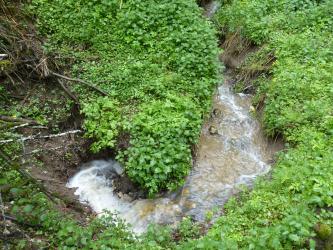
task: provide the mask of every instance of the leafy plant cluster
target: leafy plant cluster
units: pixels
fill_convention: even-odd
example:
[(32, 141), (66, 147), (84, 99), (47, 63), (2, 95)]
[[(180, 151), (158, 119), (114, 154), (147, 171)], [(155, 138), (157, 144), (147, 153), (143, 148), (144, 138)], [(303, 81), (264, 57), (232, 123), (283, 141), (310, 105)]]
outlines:
[[(292, 1), (234, 0), (228, 4), (224, 4), (217, 15), (218, 25), (226, 34), (236, 32), (259, 45), (265, 46), (265, 50), (273, 52), (276, 59), (271, 70), (271, 77), (259, 79), (257, 98), (264, 96), (264, 107), (263, 122), (268, 135), (282, 135), (289, 146), (286, 151), (280, 154), (270, 180), (260, 179), (252, 192), (246, 192), (238, 199), (231, 199), (225, 208), (227, 214), (220, 218), (204, 239), (187, 243), (195, 250), (200, 243), (205, 249), (217, 249), (218, 242), (231, 242), (225, 249), (317, 249), (320, 245), (326, 249), (332, 249), (331, 232), (333, 224), (333, 188), (332, 184), (333, 172), (332, 164), (333, 160), (332, 120), (333, 108), (332, 90), (333, 86), (333, 30), (332, 1)], [(324, 242), (319, 244), (318, 236), (323, 239), (315, 228), (319, 226), (328, 229)]]
[[(80, 78), (92, 83), (108, 93), (108, 97), (99, 97), (93, 92), (78, 84), (72, 86), (79, 96), (83, 107), (82, 112), (85, 116), (84, 126), (88, 137), (96, 138), (92, 148), (95, 152), (107, 147), (118, 149), (118, 157), (124, 165), (128, 175), (153, 195), (160, 190), (173, 189), (181, 184), (188, 173), (191, 165), (191, 145), (195, 144), (199, 134), (203, 116), (209, 107), (211, 95), (215, 85), (218, 67), (216, 41), (214, 30), (202, 16), (200, 10), (195, 1), (175, 0), (165, 2), (152, 0), (146, 1), (133, 0), (123, 1), (114, 0), (106, 1), (96, 0), (92, 1), (82, 0), (33, 0), (30, 8), (37, 16), (40, 31), (49, 38), (45, 48), (50, 51), (62, 51), (62, 55), (74, 55), (77, 61), (70, 71)], [(121, 151), (117, 145), (124, 135), (129, 135), (129, 147)]]
[[(140, 239), (134, 238), (126, 229), (125, 225), (111, 217), (89, 223), (89, 227), (83, 227), (56, 212), (43, 194), (34, 186), (22, 178), (16, 170), (0, 172), (0, 184), (11, 183), (5, 202), (12, 202), (12, 212), (22, 221), (27, 221), (40, 226), (40, 234), (53, 239), (45, 248), (76, 249), (305, 249), (316, 249), (320, 238), (328, 249), (333, 249), (327, 238), (332, 238), (333, 216), (332, 209), (333, 205), (332, 166), (333, 159), (332, 84), (333, 75), (332, 16), (330, 12), (333, 8), (331, 1), (295, 0), (291, 1), (236, 0), (224, 2), (217, 16), (218, 26), (228, 33), (236, 32), (273, 52), (276, 60), (271, 69), (272, 76), (259, 81), (258, 96), (265, 96), (264, 122), (267, 132), (272, 135), (281, 134), (290, 146), (285, 152), (281, 153), (269, 180), (259, 179), (252, 192), (243, 192), (239, 198), (231, 199), (225, 207), (225, 215), (214, 224), (207, 236), (194, 240), (198, 235), (194, 225), (186, 219), (178, 230), (184, 239), (179, 246), (175, 244), (169, 228), (153, 227)], [(164, 4), (157, 1), (113, 1), (33, 0), (34, 12), (39, 16), (40, 28), (51, 37), (47, 49), (54, 50), (62, 46), (63, 53), (70, 53), (71, 46), (77, 49), (73, 52), (79, 59), (73, 70), (80, 77), (91, 81), (109, 93), (109, 97), (99, 97), (80, 86), (74, 86), (82, 98), (83, 112), (86, 116), (87, 135), (97, 139), (93, 149), (97, 151), (105, 146), (115, 147), (119, 136), (125, 132), (131, 134), (131, 147), (119, 154), (120, 159), (125, 163), (129, 174), (153, 192), (166, 186), (174, 177), (179, 183), (180, 177), (188, 171), (186, 165), (190, 160), (190, 144), (195, 143), (210, 91), (207, 86), (214, 86), (214, 81), (207, 72), (216, 72), (211, 64), (215, 55), (213, 43), (203, 49), (208, 66), (201, 69), (199, 62), (190, 72), (188, 61), (182, 62), (175, 51), (179, 46), (183, 46), (179, 54), (190, 56), (191, 49), (195, 60), (205, 60), (200, 56), (196, 57), (198, 48), (210, 40), (211, 32), (206, 33), (208, 25), (198, 21), (198, 12), (192, 3), (183, 1), (170, 1)], [(169, 4), (176, 9), (183, 5), (178, 17), (174, 16), (177, 11), (164, 15), (164, 6)], [(194, 29), (203, 29), (200, 35), (190, 35), (195, 31), (183, 32), (190, 27)], [(204, 43), (198, 39), (203, 33), (207, 35)], [(191, 40), (186, 48), (183, 38)], [(183, 166), (175, 171), (172, 166)], [(111, 227), (105, 225), (105, 220), (111, 223)], [(182, 27), (178, 21), (188, 23)], [(172, 40), (176, 35), (180, 41)], [(197, 45), (191, 48), (192, 42)]]
[[(55, 198), (51, 201), (36, 185), (28, 180), (18, 171), (13, 168), (10, 170), (0, 172), (0, 183), (2, 198), (2, 202), (7, 203), (6, 212), (16, 219), (15, 223), (21, 225), (21, 229), (33, 239), (40, 239), (33, 241), (20, 237), (7, 241), (5, 237), (0, 240), (0, 245), (7, 247), (11, 246), (16, 249), (126, 249), (174, 249), (178, 245), (173, 236), (174, 232), (178, 234), (177, 241), (182, 242), (186, 242), (191, 239), (199, 237), (199, 226), (189, 218), (184, 219), (176, 230), (166, 226), (150, 225), (146, 233), (139, 236), (132, 233), (130, 225), (128, 225), (116, 215), (107, 212), (101, 217), (86, 217), (87, 221), (78, 222), (77, 220), (58, 210), (57, 207), (62, 201)], [(6, 189), (2, 188), (6, 185)]]
[[(48, 241), (42, 240), (35, 242), (34, 248), (43, 249), (57, 248), (62, 249), (120, 249), (134, 242), (134, 237), (127, 228), (126, 224), (115, 216), (111, 214), (99, 219), (95, 219), (89, 218), (90, 222), (88, 226), (82, 226), (70, 217), (65, 216), (56, 209), (56, 203), (61, 201), (56, 199), (52, 202), (34, 184), (30, 182), (16, 170), (11, 170), (0, 173), (0, 185), (7, 185), (11, 186), (4, 192), (2, 189), (3, 202), (10, 202), (10, 214), (16, 218), (18, 224), (22, 223), (23, 226), (29, 227), (34, 230), (26, 231), (38, 238), (43, 238), (48, 237)], [(29, 248), (29, 242), (22, 240), (19, 242), (13, 242), (15, 249), (25, 249)]]
[[(18, 100), (13, 98), (8, 94), (12, 91), (10, 86), (6, 82), (0, 89), (0, 105), (2, 108), (2, 115), (8, 116), (14, 118), (25, 118), (33, 120), (41, 124), (51, 127), (55, 131), (59, 130), (59, 124), (64, 123), (69, 117), (73, 105), (73, 101), (66, 98), (66, 96), (53, 85), (51, 86), (35, 86), (29, 82), (26, 86), (20, 87), (24, 97)], [(0, 127), (5, 132), (9, 132), (8, 128), (7, 129), (3, 121), (3, 128)], [(9, 127), (13, 127), (15, 125), (6, 122)]]

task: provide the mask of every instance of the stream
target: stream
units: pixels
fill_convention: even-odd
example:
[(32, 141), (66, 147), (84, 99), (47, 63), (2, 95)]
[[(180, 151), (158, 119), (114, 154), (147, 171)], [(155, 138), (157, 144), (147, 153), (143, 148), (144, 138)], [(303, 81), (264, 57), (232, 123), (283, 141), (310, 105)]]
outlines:
[[(101, 214), (105, 210), (118, 213), (119, 217), (131, 224), (134, 232), (141, 233), (145, 231), (150, 223), (176, 225), (184, 216), (189, 216), (198, 221), (204, 221), (207, 212), (216, 210), (215, 217), (220, 215), (224, 203), (232, 196), (239, 192), (242, 185), (250, 186), (256, 177), (267, 173), (270, 169), (269, 163), (273, 158), (274, 153), (278, 150), (275, 144), (268, 141), (265, 137), (258, 121), (252, 117), (251, 95), (233, 92), (231, 73), (225, 72), (221, 84), (214, 96), (212, 112), (210, 118), (206, 120), (202, 130), (198, 147), (197, 155), (190, 174), (187, 178), (185, 184), (180, 190), (167, 194), (163, 197), (154, 199), (142, 199), (132, 200), (125, 196), (119, 197), (114, 191), (112, 184), (112, 178), (123, 173), (122, 167), (113, 160), (96, 160), (84, 164), (79, 172), (72, 177), (67, 184), (67, 188), (76, 188), (75, 194), (79, 196), (80, 201), (89, 204), (96, 213)], [(210, 16), (212, 12), (216, 10), (216, 4), (207, 8), (206, 15)]]
[(134, 232), (141, 233), (145, 231), (149, 223), (168, 224), (174, 224), (179, 221), (185, 216), (190, 216), (198, 221), (204, 221), (206, 213), (217, 207), (221, 208), (230, 196), (237, 194), (241, 185), (250, 186), (255, 178), (266, 173), (270, 170), (269, 163), (277, 149), (273, 143), (269, 143), (263, 134), (259, 123), (251, 116), (251, 96), (240, 93), (235, 94), (232, 90), (231, 80), (226, 73), (224, 83), (219, 87), (214, 99), (212, 116), (204, 123), (198, 147), (197, 158), (184, 186), (176, 192), (170, 193), (161, 198), (151, 199), (140, 199), (132, 201), (125, 196), (120, 198), (115, 194), (112, 184), (112, 178), (123, 173), (121, 166), (113, 160), (96, 160), (84, 164), (81, 170), (69, 180), (67, 187), (76, 189), (75, 194), (79, 196), (80, 201), (89, 204), (96, 213), (103, 213), (103, 209), (118, 213), (120, 217), (132, 225)]

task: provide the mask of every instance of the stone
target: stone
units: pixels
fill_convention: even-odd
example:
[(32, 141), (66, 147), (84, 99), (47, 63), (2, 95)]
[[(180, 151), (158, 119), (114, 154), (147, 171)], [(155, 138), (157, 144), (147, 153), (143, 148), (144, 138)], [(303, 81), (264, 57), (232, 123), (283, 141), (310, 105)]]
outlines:
[(215, 135), (218, 134), (218, 128), (217, 130), (216, 126), (213, 125), (209, 127), (209, 132), (211, 135)]
[(113, 164), (113, 168), (115, 172), (119, 175), (122, 175), (124, 173), (124, 169), (122, 168), (118, 162), (116, 162)]
[(125, 193), (122, 197), (123, 200), (127, 202), (132, 202), (133, 200), (133, 199), (130, 195), (126, 194)]
[(250, 111), (251, 113), (255, 113), (256, 111), (255, 107), (251, 105), (250, 107)]
[(117, 194), (118, 198), (122, 199), (124, 195), (122, 192), (118, 192)]
[(216, 108), (215, 109), (214, 107), (213, 112), (214, 117), (221, 117), (222, 115), (222, 111), (220, 109)]
[(10, 233), (10, 232), (6, 227), (3, 232), (4, 235), (9, 235)]

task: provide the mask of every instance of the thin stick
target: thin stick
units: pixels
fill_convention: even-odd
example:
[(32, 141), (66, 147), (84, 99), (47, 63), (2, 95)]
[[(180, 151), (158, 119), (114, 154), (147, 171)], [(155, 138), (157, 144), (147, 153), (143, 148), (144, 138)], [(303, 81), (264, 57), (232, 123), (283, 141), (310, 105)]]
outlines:
[(66, 76), (53, 72), (51, 72), (51, 74), (57, 77), (62, 78), (66, 80), (71, 81), (79, 82), (86, 85), (87, 86), (91, 88), (105, 96), (109, 95), (104, 91), (96, 86), (93, 85), (80, 79), (72, 78)]
[(64, 136), (70, 134), (74, 134), (83, 132), (80, 130), (71, 130), (73, 131), (69, 131), (57, 134), (54, 134), (42, 136), (37, 135), (33, 136), (24, 137), (17, 139), (12, 139), (4, 140), (0, 141), (0, 144), (5, 144), (10, 143), (16, 141), (23, 141), (39, 139), (45, 139), (59, 137)]
[(67, 88), (62, 81), (58, 79), (58, 82), (62, 88), (71, 99), (77, 104), (79, 103), (79, 102), (76, 96), (68, 89)]
[(16, 85), (13, 79), (9, 74), (5, 72), (5, 74), (10, 80), (14, 87)]
[(26, 84), (25, 83), (19, 75), (14, 71), (15, 72), (13, 72), (16, 76), (21, 82), (22, 84)]
[(0, 120), (7, 122), (14, 122), (27, 123), (33, 125), (40, 125), (40, 123), (36, 122), (38, 121), (22, 118), (10, 117), (8, 116), (0, 115)]
[(18, 224), (20, 224), (24, 226), (33, 227), (40, 227), (42, 226), (38, 224), (36, 225), (35, 225), (28, 223), (20, 221), (16, 218), (12, 216), (6, 215), (4, 213), (3, 218), (4, 222), (5, 220), (9, 220)]
[(29, 126), (29, 123), (26, 123), (16, 126), (13, 127), (9, 129), (11, 130), (15, 130), (15, 129)]
[(1, 190), (0, 192), (0, 206), (1, 214), (5, 223), (4, 224), (4, 231), (8, 230), (7, 229), (6, 224), (6, 219), (5, 214), (4, 207), (1, 194)]
[(8, 57), (8, 54), (0, 54), (0, 60), (4, 59)]

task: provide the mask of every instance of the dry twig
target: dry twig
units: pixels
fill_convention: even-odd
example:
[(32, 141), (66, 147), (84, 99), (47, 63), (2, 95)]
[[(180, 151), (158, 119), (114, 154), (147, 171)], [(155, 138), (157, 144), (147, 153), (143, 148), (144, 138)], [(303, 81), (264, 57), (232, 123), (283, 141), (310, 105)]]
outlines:
[(23, 142), (28, 140), (45, 139), (53, 138), (58, 137), (65, 136), (65, 135), (81, 133), (83, 131), (79, 130), (70, 130), (72, 131), (63, 132), (63, 133), (47, 135), (43, 136), (36, 135), (25, 137), (20, 138), (16, 139), (12, 139), (4, 140), (0, 141), (0, 144), (5, 144), (17, 141), (21, 141)]
[(51, 74), (57, 77), (62, 78), (69, 81), (73, 81), (81, 83), (91, 88), (105, 96), (109, 95), (104, 91), (96, 86), (93, 85), (80, 79), (72, 78), (66, 76), (53, 72), (51, 72)]
[(77, 98), (64, 84), (59, 78), (58, 80), (57, 80), (59, 84), (61, 87), (70, 98), (77, 104), (79, 104), (79, 102)]
[(39, 125), (41, 124), (37, 122), (37, 121), (29, 119), (21, 118), (12, 117), (8, 116), (0, 115), (0, 120), (7, 122), (11, 122), (26, 123), (30, 125)]

